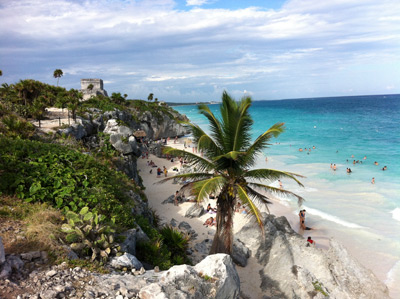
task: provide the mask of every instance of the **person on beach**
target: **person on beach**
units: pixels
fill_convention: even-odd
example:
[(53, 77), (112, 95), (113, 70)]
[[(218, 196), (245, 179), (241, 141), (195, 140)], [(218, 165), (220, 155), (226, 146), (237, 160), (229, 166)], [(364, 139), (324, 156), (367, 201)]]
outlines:
[(333, 166), (333, 170), (336, 171), (337, 169), (337, 167), (335, 163)]
[(157, 177), (160, 177), (162, 173), (161, 169), (159, 168), (157, 168)]
[(177, 206), (178, 206), (179, 201), (178, 200), (179, 195), (179, 191), (176, 191), (175, 195), (174, 196), (174, 205)]
[(371, 181), (371, 184), (375, 184), (375, 178), (373, 177)]
[(382, 172), (383, 171), (387, 170), (387, 166), (385, 166), (382, 168)]
[(216, 209), (211, 207), (211, 204), (209, 203), (206, 209), (208, 213), (216, 213)]
[(211, 217), (207, 219), (203, 224), (204, 225), (207, 227), (210, 226), (215, 226), (216, 224), (216, 223), (213, 217)]
[(316, 246), (316, 244), (314, 240), (311, 240), (313, 239), (309, 236), (307, 239), (307, 246), (314, 245), (312, 246)]
[(376, 160), (374, 163), (375, 165), (379, 165), (379, 164)]
[(306, 213), (302, 212), (306, 210), (300, 210), (299, 215), (300, 226), (302, 226), (302, 223), (305, 219), (305, 214)]
[(168, 172), (166, 168), (164, 166), (164, 174), (166, 178), (168, 173)]
[(281, 181), (279, 180), (278, 180), (280, 188), (281, 189), (283, 189), (283, 185)]
[(174, 139), (174, 144), (176, 144), (178, 138), (177, 135)]

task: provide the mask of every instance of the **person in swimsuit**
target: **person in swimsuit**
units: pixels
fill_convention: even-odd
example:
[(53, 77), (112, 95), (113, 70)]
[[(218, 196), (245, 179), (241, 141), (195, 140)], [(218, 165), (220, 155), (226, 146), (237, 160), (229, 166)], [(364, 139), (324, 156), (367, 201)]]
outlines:
[(311, 244), (311, 245), (315, 246), (316, 244), (314, 240), (311, 240), (313, 239), (309, 236), (307, 239), (307, 244)]

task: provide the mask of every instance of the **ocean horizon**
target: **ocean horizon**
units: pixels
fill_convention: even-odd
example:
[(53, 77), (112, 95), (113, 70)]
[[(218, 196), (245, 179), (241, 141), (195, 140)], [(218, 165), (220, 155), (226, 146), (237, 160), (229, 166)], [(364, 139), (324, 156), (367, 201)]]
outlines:
[[(349, 252), (387, 284), (393, 298), (400, 297), (400, 95), (374, 95), (368, 96), (335, 97), (265, 101), (254, 101), (250, 109), (250, 113), (254, 121), (252, 132), (254, 140), (276, 122), (284, 122), (286, 130), (277, 138), (271, 140), (271, 144), (264, 152), (267, 162), (262, 158), (257, 163), (256, 168), (273, 168), (297, 173), (307, 177), (301, 180), (305, 187), (301, 188), (295, 183), (283, 181), (284, 188), (299, 194), (306, 200), (302, 207), (307, 210), (307, 225), (329, 238), (333, 237), (345, 245)], [(196, 105), (173, 107), (179, 112), (186, 115), (190, 120), (209, 132), (207, 119), (198, 113)], [(280, 202), (297, 214), (300, 207), (293, 201), (287, 198), (279, 198)], [(219, 104), (209, 106), (215, 114), (219, 116)], [(336, 163), (336, 171), (330, 168)], [(347, 173), (347, 168), (351, 169), (351, 173)], [(371, 184), (373, 177), (376, 184)]]

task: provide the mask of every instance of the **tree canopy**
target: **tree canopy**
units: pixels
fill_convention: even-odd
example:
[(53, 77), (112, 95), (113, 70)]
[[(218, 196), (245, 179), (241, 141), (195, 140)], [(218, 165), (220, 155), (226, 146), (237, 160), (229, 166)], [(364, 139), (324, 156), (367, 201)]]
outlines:
[(245, 97), (239, 102), (234, 101), (225, 91), (222, 96), (222, 103), (220, 108), (221, 118), (217, 118), (212, 112), (208, 106), (203, 104), (198, 106), (198, 111), (208, 119), (211, 133), (207, 133), (197, 125), (190, 123), (186, 123), (191, 129), (198, 151), (202, 152), (203, 156), (199, 156), (193, 153), (182, 150), (167, 147), (163, 152), (182, 157), (198, 171), (192, 173), (180, 174), (162, 181), (178, 178), (185, 181), (181, 191), (189, 191), (200, 202), (208, 198), (211, 193), (217, 194), (217, 213), (216, 217), (217, 229), (213, 242), (210, 254), (215, 253), (232, 253), (233, 235), (232, 231), (235, 205), (240, 202), (250, 215), (254, 216), (261, 228), (263, 229), (260, 209), (261, 205), (270, 204), (272, 195), (277, 194), (295, 197), (300, 202), (304, 201), (302, 197), (290, 191), (275, 187), (268, 184), (279, 179), (286, 178), (294, 181), (303, 186), (297, 178), (302, 176), (294, 173), (270, 169), (253, 169), (257, 157), (268, 145), (270, 138), (276, 137), (284, 131), (284, 123), (276, 123), (252, 142), (251, 130), (253, 121), (249, 113), (249, 109), (251, 105), (251, 97)]

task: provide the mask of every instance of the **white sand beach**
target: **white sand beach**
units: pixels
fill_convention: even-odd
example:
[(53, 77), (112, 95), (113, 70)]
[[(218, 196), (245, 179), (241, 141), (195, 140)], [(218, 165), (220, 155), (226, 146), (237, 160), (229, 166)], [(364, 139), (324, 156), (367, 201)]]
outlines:
[[(168, 176), (172, 176), (176, 173), (173, 170), (174, 167), (180, 168), (180, 163), (176, 158), (173, 163), (169, 160), (160, 158), (150, 154), (148, 159), (138, 158), (138, 167), (140, 175), (146, 188), (145, 193), (149, 201), (149, 205), (159, 214), (165, 224), (169, 224), (173, 218), (179, 222), (186, 221), (197, 232), (198, 236), (193, 242), (197, 243), (207, 239), (212, 239), (215, 231), (215, 227), (206, 227), (202, 224), (211, 216), (216, 216), (207, 213), (199, 218), (187, 218), (184, 216), (188, 208), (194, 204), (190, 202), (183, 203), (178, 206), (171, 204), (162, 204), (162, 202), (177, 191), (183, 185), (173, 184), (172, 180), (162, 184), (156, 184), (165, 177), (163, 173), (160, 177), (157, 177), (157, 168), (153, 167), (147, 165), (147, 160), (152, 161), (162, 169), (164, 165), (168, 170)], [(252, 256), (248, 261), (248, 265), (245, 267), (236, 266), (241, 282), (241, 290), (246, 297), (250, 298), (261, 298), (261, 281), (258, 273), (261, 268)], [(289, 208), (277, 202), (269, 205), (270, 212), (276, 216), (286, 216), (293, 229), (299, 232), (299, 219), (297, 215), (293, 214)], [(317, 247), (327, 249), (329, 243), (323, 232), (310, 230), (304, 233), (304, 237), (311, 235), (317, 243)], [(241, 213), (235, 213), (234, 224), (234, 232), (238, 232), (248, 221), (255, 221)], [(167, 145), (175, 148), (184, 149), (183, 139), (181, 138), (175, 143), (171, 140)], [(215, 207), (215, 200), (210, 200), (202, 203), (205, 209), (210, 201), (212, 207)], [(185, 150), (192, 151), (192, 147)], [(255, 229), (259, 228), (254, 224)], [(152, 173), (149, 172), (152, 168)]]

